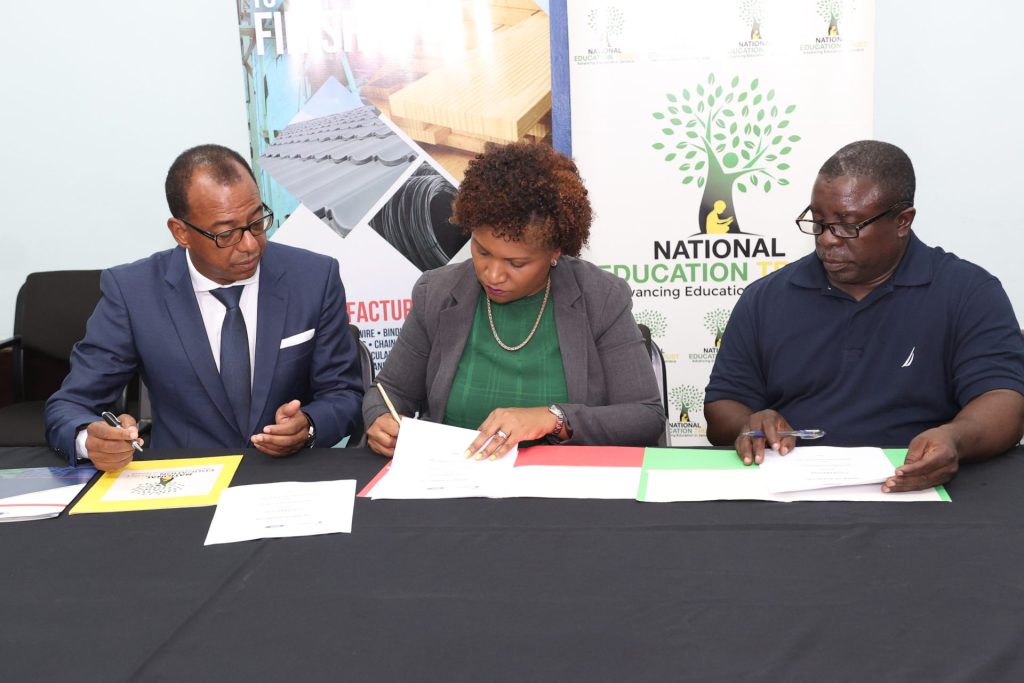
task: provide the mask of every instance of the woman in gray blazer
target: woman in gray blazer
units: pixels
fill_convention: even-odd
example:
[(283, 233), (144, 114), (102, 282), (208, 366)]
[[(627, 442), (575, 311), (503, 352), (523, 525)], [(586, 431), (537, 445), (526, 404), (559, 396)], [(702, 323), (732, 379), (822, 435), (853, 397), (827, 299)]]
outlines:
[[(425, 272), (413, 287), (411, 313), (377, 378), (400, 413), (481, 431), (469, 450), (479, 457), (500, 457), (516, 444), (525, 445), (541, 440), (565, 445), (655, 445), (663, 433), (665, 420), (650, 359), (631, 311), (631, 292), (625, 281), (577, 257), (588, 239), (592, 215), (586, 189), (572, 160), (541, 144), (518, 143), (505, 146), (491, 145), (470, 163), (454, 204), (454, 218), (470, 235), (472, 259)], [(376, 387), (364, 397), (363, 412), (370, 449), (391, 457), (399, 429)]]

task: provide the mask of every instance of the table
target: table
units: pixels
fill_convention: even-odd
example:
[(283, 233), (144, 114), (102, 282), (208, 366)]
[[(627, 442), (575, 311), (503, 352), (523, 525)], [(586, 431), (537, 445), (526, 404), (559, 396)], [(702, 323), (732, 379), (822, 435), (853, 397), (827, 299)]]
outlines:
[[(631, 501), (519, 500), (356, 501), (353, 534), (202, 546), (214, 508), (87, 515), (0, 525), (2, 559), (0, 674), (3, 680), (290, 680), (559, 680), (729, 680), (942, 680), (1024, 680), (1024, 448), (999, 459), (964, 468), (949, 488), (953, 504), (727, 502), (647, 504)], [(308, 451), (280, 461), (247, 451), (232, 484), (354, 478), (362, 488), (384, 461), (364, 449)], [(38, 449), (0, 449), (0, 467), (57, 465), (56, 458)]]

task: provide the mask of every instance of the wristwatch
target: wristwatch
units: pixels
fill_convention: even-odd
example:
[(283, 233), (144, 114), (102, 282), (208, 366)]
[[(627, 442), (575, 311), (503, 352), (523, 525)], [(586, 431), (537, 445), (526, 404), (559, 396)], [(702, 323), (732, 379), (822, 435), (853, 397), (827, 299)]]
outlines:
[(556, 423), (554, 429), (550, 432), (549, 437), (559, 441), (560, 437), (560, 434), (566, 423), (566, 418), (565, 414), (559, 406), (553, 404), (548, 407), (548, 409), (556, 418)]
[(315, 427), (314, 423), (312, 419), (308, 414), (303, 411), (303, 414), (307, 419), (309, 425), (308, 429), (307, 438), (303, 446), (303, 448), (307, 449), (312, 448), (315, 440)]

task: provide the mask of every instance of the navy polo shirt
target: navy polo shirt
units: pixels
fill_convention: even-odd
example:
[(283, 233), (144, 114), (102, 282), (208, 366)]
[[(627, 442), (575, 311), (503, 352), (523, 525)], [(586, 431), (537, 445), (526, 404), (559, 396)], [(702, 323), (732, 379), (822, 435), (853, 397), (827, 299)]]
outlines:
[(949, 422), (970, 400), (992, 389), (1010, 389), (1024, 394), (1024, 342), (1008, 297), (997, 279), (978, 266), (923, 243), (912, 232), (906, 253), (893, 276), (859, 301), (829, 283), (818, 258), (813, 253), (751, 284), (739, 299), (727, 325), (705, 395), (705, 403), (726, 399), (736, 400), (754, 411), (774, 408), (795, 428), (824, 428), (826, 436), (814, 445), (872, 446), (904, 446), (924, 430)]

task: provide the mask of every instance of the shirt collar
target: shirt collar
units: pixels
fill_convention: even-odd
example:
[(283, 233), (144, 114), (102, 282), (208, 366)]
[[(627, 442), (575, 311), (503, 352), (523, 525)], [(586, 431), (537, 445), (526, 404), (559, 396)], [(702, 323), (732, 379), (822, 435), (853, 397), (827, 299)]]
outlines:
[[(916, 237), (915, 233), (911, 232), (907, 248), (890, 282), (895, 286), (917, 286), (931, 283), (933, 275), (933, 265), (927, 254), (928, 247)], [(826, 274), (817, 256), (813, 253), (794, 264), (795, 268), (791, 281), (796, 286), (815, 289), (826, 289), (830, 287)]]
[(257, 282), (260, 274), (261, 263), (257, 263), (256, 271), (250, 278), (236, 281), (228, 285), (222, 285), (202, 275), (195, 267), (191, 259), (189, 250), (186, 248), (186, 260), (194, 292), (206, 292), (223, 287), (242, 286)]

